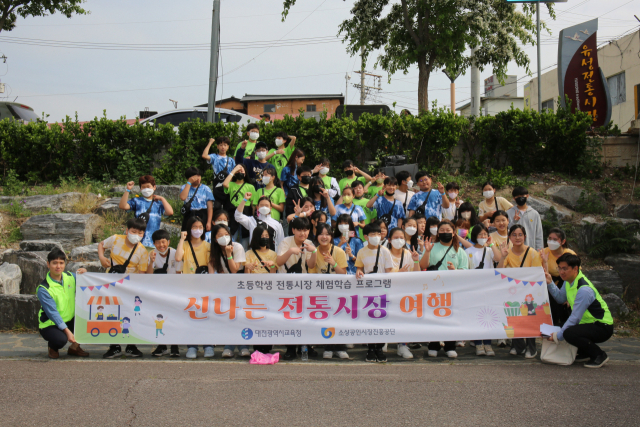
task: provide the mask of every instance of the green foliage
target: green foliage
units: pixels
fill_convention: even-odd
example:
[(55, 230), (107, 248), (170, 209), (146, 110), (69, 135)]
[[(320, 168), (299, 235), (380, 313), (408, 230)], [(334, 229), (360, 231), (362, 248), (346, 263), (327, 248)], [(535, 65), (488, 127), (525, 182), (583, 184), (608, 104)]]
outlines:
[(635, 223), (625, 225), (619, 221), (607, 220), (607, 226), (601, 228), (598, 236), (595, 236), (594, 243), (590, 248), (588, 252), (591, 256), (602, 258), (608, 255), (619, 253), (630, 253), (636, 251), (639, 245), (635, 236), (640, 231), (640, 227)]
[(166, 218), (169, 222), (179, 226), (182, 224), (183, 216), (181, 212), (181, 209), (184, 204), (183, 200), (177, 199), (167, 198), (167, 202), (172, 206), (174, 214)]
[(16, 0), (0, 0), (0, 31), (10, 31), (14, 29), (17, 18), (20, 17), (25, 18), (29, 16), (45, 16), (58, 12), (70, 19), (73, 14), (87, 14), (91, 12), (82, 9), (81, 5), (86, 0), (28, 0), (24, 1)]
[(24, 204), (24, 200), (15, 199), (9, 203), (0, 206), (3, 211), (15, 217), (20, 218), (29, 217), (33, 214), (29, 209), (25, 208)]
[(7, 173), (3, 182), (3, 194), (9, 196), (13, 196), (18, 195), (22, 192), (24, 187), (24, 183), (20, 181), (18, 175), (14, 169), (8, 169)]
[(584, 181), (584, 189), (581, 193), (576, 206), (576, 211), (587, 214), (602, 214), (606, 212), (606, 207), (603, 202), (600, 196), (594, 189), (592, 184), (588, 181)]

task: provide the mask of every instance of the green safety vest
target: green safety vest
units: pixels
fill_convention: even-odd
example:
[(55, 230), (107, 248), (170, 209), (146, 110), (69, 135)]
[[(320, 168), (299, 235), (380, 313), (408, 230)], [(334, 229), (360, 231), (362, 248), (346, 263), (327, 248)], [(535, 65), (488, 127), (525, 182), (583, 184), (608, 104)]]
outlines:
[(581, 270), (573, 282), (573, 286), (569, 286), (567, 281), (564, 286), (568, 302), (573, 310), (575, 298), (580, 287), (587, 286), (591, 288), (595, 295), (596, 299), (587, 309), (584, 313), (580, 322), (580, 324), (587, 324), (599, 322), (609, 325), (613, 325), (613, 319), (606, 303), (601, 297), (598, 291), (584, 275)]
[[(58, 311), (62, 319), (65, 323), (73, 319), (75, 314), (75, 297), (76, 283), (72, 274), (68, 272), (63, 272), (62, 277), (63, 282), (62, 286), (50, 278), (49, 272), (37, 288), (36, 293), (41, 288), (48, 292), (55, 302)], [(39, 328), (42, 329), (51, 326), (55, 326), (55, 323), (49, 318), (41, 307), (38, 315), (39, 323)]]

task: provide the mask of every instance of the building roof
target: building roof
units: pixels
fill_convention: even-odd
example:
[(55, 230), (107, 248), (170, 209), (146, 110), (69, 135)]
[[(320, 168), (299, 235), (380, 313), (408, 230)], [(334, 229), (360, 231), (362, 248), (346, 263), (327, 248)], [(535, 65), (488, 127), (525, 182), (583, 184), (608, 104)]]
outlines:
[(242, 98), (242, 102), (254, 101), (267, 100), (277, 100), (308, 99), (342, 99), (344, 98), (343, 94), (304, 94), (282, 95), (260, 95), (244, 94), (246, 95)]
[[(486, 100), (524, 100), (524, 97), (481, 97), (481, 103), (485, 101)], [(456, 111), (460, 111), (470, 107), (471, 103), (470, 101), (462, 106), (456, 108)]]

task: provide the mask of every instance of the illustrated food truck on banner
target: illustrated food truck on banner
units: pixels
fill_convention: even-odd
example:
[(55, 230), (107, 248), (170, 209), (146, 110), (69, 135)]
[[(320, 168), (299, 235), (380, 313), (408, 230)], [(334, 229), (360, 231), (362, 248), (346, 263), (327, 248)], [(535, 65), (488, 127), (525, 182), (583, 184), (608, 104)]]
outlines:
[[(87, 333), (90, 333), (93, 337), (97, 337), (102, 333), (108, 333), (111, 337), (115, 337), (117, 334), (122, 332), (120, 316), (120, 307), (122, 303), (120, 298), (116, 296), (91, 296), (87, 304), (89, 307), (89, 318), (87, 321)], [(92, 306), (100, 307), (107, 306), (117, 306), (118, 310), (118, 315), (110, 314), (105, 315), (98, 310), (95, 321), (92, 316)]]

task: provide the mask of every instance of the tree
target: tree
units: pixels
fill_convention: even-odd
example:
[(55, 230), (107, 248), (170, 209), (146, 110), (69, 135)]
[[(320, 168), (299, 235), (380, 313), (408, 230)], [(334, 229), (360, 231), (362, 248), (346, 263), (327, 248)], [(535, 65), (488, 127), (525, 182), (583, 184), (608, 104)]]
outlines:
[(45, 16), (59, 12), (69, 18), (74, 14), (88, 14), (80, 5), (86, 0), (36, 0), (32, 1), (26, 0), (0, 0), (0, 31), (12, 31), (15, 27), (16, 21), (18, 16), (25, 18), (28, 16)]
[[(391, 75), (399, 71), (406, 74), (412, 65), (417, 64), (419, 71), (418, 96), (418, 107), (421, 112), (428, 109), (428, 86), (431, 73), (440, 69), (463, 70), (475, 62), (481, 70), (490, 63), (493, 67), (493, 71), (502, 82), (506, 76), (508, 62), (514, 61), (529, 72), (529, 59), (520, 46), (534, 43), (535, 22), (533, 18), (534, 6), (524, 4), (521, 10), (517, 10), (515, 5), (502, 0), (356, 0), (351, 10), (352, 18), (342, 22), (338, 30), (348, 45), (346, 50), (352, 55), (359, 54), (364, 46), (365, 55), (374, 50), (383, 49), (374, 66), (379, 66)], [(284, 0), (283, 21), (297, 0)], [(471, 57), (465, 55), (467, 49), (476, 49)], [(552, 5), (547, 3), (550, 12), (554, 17)]]

